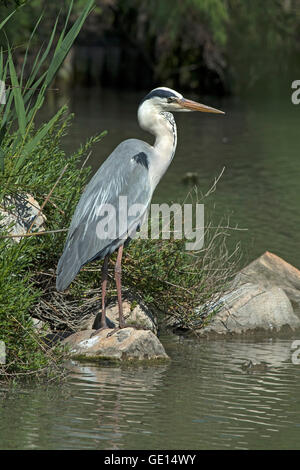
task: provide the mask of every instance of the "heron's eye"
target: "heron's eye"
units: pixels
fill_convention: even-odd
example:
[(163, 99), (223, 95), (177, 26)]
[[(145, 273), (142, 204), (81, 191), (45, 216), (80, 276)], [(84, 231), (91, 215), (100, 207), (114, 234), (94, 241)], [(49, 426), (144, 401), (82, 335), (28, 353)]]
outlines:
[(167, 100), (168, 103), (170, 103), (174, 102), (175, 98), (176, 97), (168, 97)]

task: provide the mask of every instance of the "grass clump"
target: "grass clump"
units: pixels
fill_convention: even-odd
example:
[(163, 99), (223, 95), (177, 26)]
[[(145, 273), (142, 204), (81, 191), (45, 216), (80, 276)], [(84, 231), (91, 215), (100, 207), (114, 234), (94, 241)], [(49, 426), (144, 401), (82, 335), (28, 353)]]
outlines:
[[(60, 357), (58, 349), (49, 348), (44, 332), (37, 333), (32, 319), (31, 314), (43, 290), (43, 285), (37, 281), (40, 272), (54, 273), (58, 257), (63, 247), (64, 233), (79, 197), (87, 180), (89, 170), (81, 165), (82, 159), (88, 155), (93, 144), (101, 139), (100, 134), (92, 138), (70, 157), (62, 149), (62, 139), (66, 133), (72, 118), (64, 106), (47, 122), (40, 126), (35, 126), (36, 118), (45, 98), (47, 89), (71, 47), (93, 5), (93, 0), (88, 0), (72, 26), (68, 28), (68, 21), (73, 5), (71, 0), (65, 24), (60, 34), (56, 34), (57, 18), (47, 44), (43, 44), (29, 68), (27, 62), (33, 37), (42, 20), (42, 15), (38, 20), (26, 48), (21, 69), (15, 65), (14, 50), (7, 39), (7, 48), (0, 47), (0, 80), (5, 86), (5, 95), (1, 87), (0, 120), (0, 340), (5, 343), (6, 360), (5, 364), (0, 364), (0, 373), (2, 377), (11, 377), (36, 375), (43, 371), (48, 373), (56, 367)], [(43, 213), (46, 217), (46, 228), (51, 234), (19, 239), (10, 238), (9, 232), (14, 222), (7, 226), (7, 214), (13, 217), (17, 195), (26, 198), (27, 193), (31, 195), (43, 209)], [(13, 11), (0, 24), (0, 30), (9, 24), (9, 19), (15, 15)], [(27, 229), (28, 234), (34, 228), (33, 221)], [(11, 202), (7, 208), (7, 200)]]
[(227, 220), (223, 219), (216, 225), (211, 221), (205, 226), (204, 245), (200, 250), (192, 251), (186, 251), (186, 240), (177, 240), (172, 236), (167, 240), (134, 240), (129, 247), (127, 255), (123, 263), (124, 284), (139, 294), (147, 304), (157, 312), (161, 313), (160, 317), (163, 323), (184, 330), (194, 331), (205, 326), (209, 318), (217, 312), (219, 299), (229, 287), (230, 282), (238, 269), (241, 254), (240, 245), (238, 244), (229, 249), (228, 240), (232, 228)]
[[(51, 368), (60, 356), (51, 351), (42, 335), (38, 334), (34, 327), (31, 315), (43, 291), (43, 286), (39, 281), (42, 273), (47, 273), (48, 277), (53, 278), (58, 258), (63, 249), (65, 232), (55, 232), (67, 227), (89, 174), (89, 168), (80, 167), (83, 157), (88, 155), (93, 144), (101, 139), (101, 134), (92, 138), (74, 154), (67, 159), (61, 147), (61, 140), (66, 133), (72, 117), (64, 110), (45, 137), (23, 163), (21, 172), (15, 175), (13, 159), (8, 159), (4, 175), (0, 175), (1, 185), (1, 197), (28, 192), (42, 205), (67, 163), (67, 167), (58, 185), (43, 210), (46, 220), (46, 230), (55, 233), (21, 239), (17, 244), (10, 238), (0, 238), (0, 339), (6, 343), (6, 364), (2, 366), (2, 375), (33, 373)], [(5, 152), (9, 154), (13, 139), (7, 138), (2, 144)], [(3, 237), (7, 234), (2, 226), (0, 233)]]

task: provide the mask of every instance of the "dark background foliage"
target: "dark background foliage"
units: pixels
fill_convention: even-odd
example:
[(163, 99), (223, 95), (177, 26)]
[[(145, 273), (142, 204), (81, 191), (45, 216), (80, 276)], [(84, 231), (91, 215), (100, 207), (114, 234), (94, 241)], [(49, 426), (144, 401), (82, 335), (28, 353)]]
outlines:
[[(282, 81), (294, 79), (299, 71), (300, 0), (268, 0), (264, 2), (254, 0), (96, 0), (96, 6), (86, 22), (67, 61), (68, 65), (62, 75), (67, 82), (115, 87), (145, 89), (161, 83), (172, 87), (193, 89), (198, 92), (222, 95), (228, 93), (248, 93), (255, 89), (262, 88), (266, 91), (278, 89)], [(28, 38), (40, 13), (44, 10), (46, 25), (39, 33), (41, 39), (47, 39), (50, 28), (60, 11), (62, 20), (69, 2), (37, 0), (1, 1), (0, 14), (1, 18), (17, 4), (22, 6), (5, 30), (12, 43), (19, 45), (20, 62), (22, 54), (22, 47)], [(76, 0), (74, 5), (71, 22), (84, 4), (84, 0)]]

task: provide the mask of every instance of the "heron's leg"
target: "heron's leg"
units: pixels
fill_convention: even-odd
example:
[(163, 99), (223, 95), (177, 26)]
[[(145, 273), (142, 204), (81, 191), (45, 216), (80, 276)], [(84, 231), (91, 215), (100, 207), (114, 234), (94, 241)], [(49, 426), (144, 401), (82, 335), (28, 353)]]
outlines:
[(123, 313), (122, 299), (121, 282), (121, 265), (123, 250), (123, 245), (121, 245), (118, 250), (116, 263), (115, 266), (115, 278), (117, 290), (117, 294), (119, 311), (119, 325), (120, 329), (125, 327), (125, 323)]
[(100, 328), (108, 328), (108, 326), (106, 320), (106, 307), (105, 303), (106, 291), (108, 275), (108, 267), (109, 255), (106, 255), (104, 259), (103, 265), (102, 268), (102, 277), (101, 282), (102, 280), (102, 308), (100, 324)]

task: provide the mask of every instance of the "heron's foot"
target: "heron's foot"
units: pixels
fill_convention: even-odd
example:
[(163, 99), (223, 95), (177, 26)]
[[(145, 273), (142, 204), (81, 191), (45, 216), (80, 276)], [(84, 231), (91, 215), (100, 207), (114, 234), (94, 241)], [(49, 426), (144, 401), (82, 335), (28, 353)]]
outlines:
[(107, 334), (107, 338), (112, 336), (114, 334), (122, 328), (119, 327), (117, 327), (115, 328)]
[(108, 337), (112, 336), (114, 334), (118, 331), (127, 327), (128, 326), (124, 323), (126, 322), (123, 322), (119, 324), (119, 326), (114, 328), (107, 336)]

